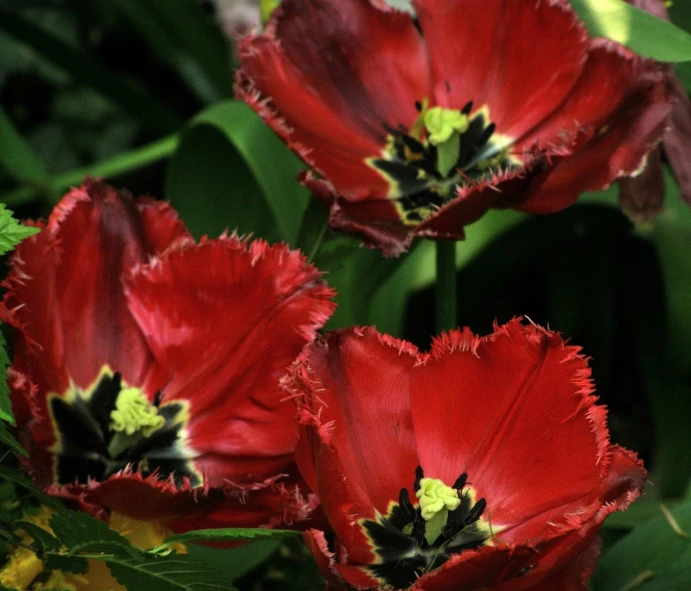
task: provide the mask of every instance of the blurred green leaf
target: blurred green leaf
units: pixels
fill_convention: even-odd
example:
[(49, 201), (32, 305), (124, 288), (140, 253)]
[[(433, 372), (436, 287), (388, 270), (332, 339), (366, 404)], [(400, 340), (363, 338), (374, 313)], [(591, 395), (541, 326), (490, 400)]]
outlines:
[[(7, 382), (7, 368), (11, 363), (6, 351), (6, 344), (2, 333), (0, 333), (0, 420), (9, 422), (14, 425), (15, 423), (14, 417), (12, 412), (9, 388)], [(7, 432), (5, 437), (0, 433), (0, 439), (11, 447), (14, 447), (11, 442), (7, 442), (7, 437), (11, 437)], [(5, 429), (3, 424), (2, 429)]]
[(232, 98), (234, 81), (231, 68), (230, 49), (227, 39), (212, 16), (205, 11), (197, 0), (115, 0), (114, 4), (128, 17), (132, 24), (152, 46), (160, 59), (170, 64), (199, 96), (207, 102), (214, 102), (221, 98)]
[[(630, 530), (660, 515), (660, 508), (661, 504), (660, 500), (650, 496), (650, 486), (646, 495), (632, 503), (627, 510), (614, 513), (608, 516), (603, 525), (603, 528), (613, 530)], [(685, 501), (682, 499), (667, 499), (663, 502), (668, 509), (673, 510)]]
[(49, 60), (69, 73), (76, 81), (90, 86), (104, 95), (148, 129), (155, 133), (169, 133), (181, 127), (183, 123), (182, 118), (169, 108), (151, 98), (149, 94), (134, 84), (128, 79), (109, 69), (83, 51), (70, 45), (21, 16), (17, 12), (4, 8), (0, 4), (0, 30), (20, 42), (26, 44)]
[(149, 144), (90, 165), (82, 168), (71, 170), (53, 177), (46, 188), (21, 187), (4, 193), (0, 196), (0, 204), (19, 205), (31, 200), (37, 194), (41, 196), (48, 202), (53, 204), (57, 202), (65, 190), (71, 186), (80, 185), (86, 175), (108, 177), (109, 180), (132, 171), (144, 168), (169, 157), (174, 153), (178, 146), (178, 136), (174, 134), (160, 139)]
[(571, 4), (585, 23), (591, 35), (609, 38), (625, 45), (646, 58), (651, 58), (664, 62), (682, 62), (691, 61), (691, 36), (683, 30), (668, 22), (662, 20), (621, 0), (571, 0)]
[(35, 486), (27, 475), (17, 470), (0, 465), (0, 478), (12, 483), (29, 492), (29, 494), (42, 504), (50, 508), (58, 510), (63, 508), (62, 503), (57, 499), (46, 494)]
[(224, 577), (219, 573), (210, 569), (207, 565), (191, 561), (187, 556), (174, 554), (166, 557), (151, 555), (145, 558), (133, 559), (111, 558), (105, 561), (111, 572), (118, 582), (130, 590), (143, 589), (150, 591), (206, 591), (210, 590), (229, 591), (237, 591), (235, 587)]
[(651, 239), (657, 250), (665, 285), (666, 311), (665, 342), (657, 344), (662, 350), (662, 357), (656, 369), (659, 384), (656, 391), (652, 392), (652, 405), (656, 425), (657, 445), (657, 456), (655, 466), (655, 481), (661, 497), (683, 495), (691, 475), (691, 403), (691, 359), (687, 353), (691, 348), (691, 276), (689, 264), (689, 254), (691, 250), (691, 209), (682, 202), (671, 175), (666, 173), (667, 189), (666, 210), (655, 219)]
[(30, 146), (19, 133), (3, 109), (0, 107), (0, 164), (16, 181), (43, 184), (47, 181), (48, 175), (42, 163), (36, 156)]
[[(668, 591), (675, 588), (670, 580), (684, 580), (677, 578), (680, 572), (690, 573), (691, 557), (691, 539), (678, 535), (664, 514), (660, 513), (657, 517), (637, 527), (603, 554), (591, 582), (593, 591), (620, 591), (640, 576), (642, 584), (629, 589), (652, 591), (654, 589)], [(673, 518), (681, 529), (687, 532), (691, 531), (691, 503), (686, 503), (676, 508), (672, 513)], [(661, 580), (670, 582), (670, 587), (659, 586)], [(688, 587), (676, 587), (680, 590)], [(644, 575), (648, 571), (653, 574)]]
[(249, 107), (238, 101), (228, 101), (216, 105), (206, 110), (194, 119), (183, 134), (180, 145), (168, 168), (165, 195), (174, 205), (191, 230), (198, 236), (202, 234), (217, 235), (227, 228), (243, 234), (252, 233), (272, 241), (283, 240), (294, 245), (308, 198), (308, 192), (295, 180), (302, 166), (300, 162)]
[[(9, 432), (4, 422), (0, 422), (0, 444), (4, 445), (8, 447), (14, 451), (28, 458), (28, 454), (26, 451)], [(0, 415), (4, 415), (4, 410), (0, 410)]]
[(217, 548), (205, 546), (191, 545), (187, 548), (190, 558), (194, 560), (204, 562), (219, 571), (231, 581), (235, 581), (256, 568), (276, 552), (281, 545), (282, 539), (266, 539), (245, 544), (236, 548)]
[(262, 528), (218, 528), (199, 530), (169, 536), (160, 544), (156, 550), (167, 548), (175, 544), (181, 543), (186, 544), (192, 542), (224, 542), (243, 541), (263, 539), (282, 539), (301, 535), (301, 532), (292, 530), (282, 530)]

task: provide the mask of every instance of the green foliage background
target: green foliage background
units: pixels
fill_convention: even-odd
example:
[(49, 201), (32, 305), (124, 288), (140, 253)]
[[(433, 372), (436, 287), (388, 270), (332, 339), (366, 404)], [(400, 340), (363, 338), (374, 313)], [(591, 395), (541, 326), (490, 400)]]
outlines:
[[(227, 228), (302, 247), (338, 291), (338, 308), (328, 327), (375, 323), (379, 329), (426, 347), (434, 330), (434, 252), (432, 243), (419, 242), (400, 260), (387, 260), (352, 239), (325, 231), (325, 212), (294, 179), (302, 165), (246, 106), (233, 100), (233, 52), (210, 2), (199, 0), (0, 0), (0, 256), (35, 230), (17, 225), (5, 205), (20, 218), (46, 216), (68, 186), (79, 184), (85, 174), (105, 175), (112, 184), (170, 200), (196, 235), (217, 235)], [(459, 322), (482, 334), (490, 330), (493, 319), (503, 322), (520, 313), (562, 332), (590, 354), (600, 400), (609, 406), (612, 440), (640, 452), (651, 472), (647, 494), (626, 513), (613, 515), (606, 523), (604, 553), (591, 584), (594, 591), (691, 589), (691, 464), (691, 210), (680, 201), (673, 177), (668, 173), (665, 210), (649, 227), (636, 227), (617, 209), (617, 188), (584, 196), (574, 208), (548, 217), (531, 217), (509, 211), (493, 211), (468, 228), (468, 239), (456, 245)], [(211, 549), (191, 542), (189, 556), (177, 555), (165, 545), (148, 553), (138, 549), (99, 522), (58, 507), (17, 472), (13, 451), (24, 453), (9, 431), (13, 422), (4, 372), (10, 360), (0, 347), (0, 478), (0, 535), (11, 549), (20, 508), (46, 502), (56, 506), (54, 537), (23, 525), (46, 563), (68, 570), (83, 570), (85, 557), (103, 559), (120, 581), (132, 589), (256, 589), (309, 590), (323, 587), (307, 550), (288, 534), (260, 534), (238, 530), (195, 534), (228, 540), (266, 537), (234, 550)], [(673, 63), (687, 89), (691, 87), (691, 21), (691, 3), (678, 0), (669, 8), (677, 29), (617, 0), (571, 0), (594, 35), (607, 35), (647, 56)]]

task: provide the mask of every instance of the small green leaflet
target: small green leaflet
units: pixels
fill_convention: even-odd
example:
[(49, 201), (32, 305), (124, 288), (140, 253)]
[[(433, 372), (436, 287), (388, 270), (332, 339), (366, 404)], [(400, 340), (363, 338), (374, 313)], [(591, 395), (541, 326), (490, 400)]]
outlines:
[(8, 447), (14, 451), (28, 458), (28, 454), (23, 448), (10, 433), (7, 429), (6, 424), (0, 421), (0, 444), (4, 445)]
[[(0, 331), (0, 420), (15, 424), (14, 418), (11, 407), (10, 394), (7, 382), (7, 367), (11, 364), (6, 352), (6, 344), (2, 334)], [(5, 439), (0, 432), (0, 439), (5, 443)]]
[(275, 530), (264, 528), (216, 528), (214, 529), (208, 529), (192, 531), (186, 533), (169, 536), (155, 551), (159, 551), (172, 545), (179, 543), (199, 542), (206, 541), (224, 542), (233, 541), (244, 541), (273, 538), (273, 539), (300, 536), (302, 532), (289, 530)]
[(20, 224), (16, 219), (12, 217), (12, 212), (6, 208), (4, 204), (0, 202), (0, 255), (4, 255), (11, 250), (20, 242), (24, 239), (39, 232), (39, 228), (25, 226)]
[(211, 590), (226, 591), (238, 591), (226, 578), (216, 571), (211, 570), (207, 565), (190, 560), (186, 555), (175, 554), (165, 557), (150, 554), (139, 559), (106, 559), (105, 562), (118, 582), (128, 589), (145, 589), (149, 591), (207, 591)]
[[(39, 232), (39, 228), (23, 226), (12, 216), (12, 212), (6, 208), (4, 204), (0, 203), (0, 255), (6, 254), (25, 238)], [(14, 424), (14, 419), (11, 408), (6, 369), (10, 362), (7, 356), (4, 338), (0, 335), (0, 419)], [(0, 440), (14, 448), (14, 447), (5, 437), (6, 432), (2, 431), (0, 435)]]
[[(206, 591), (210, 590), (237, 591), (223, 575), (205, 564), (192, 560), (186, 555), (173, 552), (165, 556), (146, 551), (134, 546), (125, 538), (102, 522), (84, 513), (62, 510), (53, 515), (50, 520), (50, 526), (62, 546), (59, 552), (46, 551), (46, 566), (54, 565), (58, 568), (79, 568), (85, 559), (96, 559), (106, 563), (114, 577), (123, 585), (129, 589), (147, 589), (147, 591)], [(61, 561), (74, 561), (64, 566), (59, 566)]]
[(591, 35), (609, 38), (626, 46), (644, 57), (664, 62), (682, 62), (691, 61), (691, 35), (673, 24), (662, 20), (621, 0), (571, 0), (571, 4), (586, 25)]

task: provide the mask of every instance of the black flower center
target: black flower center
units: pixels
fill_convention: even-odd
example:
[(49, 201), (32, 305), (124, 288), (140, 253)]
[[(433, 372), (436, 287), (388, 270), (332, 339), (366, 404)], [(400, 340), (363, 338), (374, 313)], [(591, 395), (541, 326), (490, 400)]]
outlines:
[(55, 428), (56, 442), (51, 450), (55, 455), (54, 476), (57, 484), (87, 483), (89, 479), (101, 481), (126, 468), (131, 468), (145, 477), (155, 473), (161, 481), (171, 477), (177, 486), (182, 486), (187, 478), (193, 487), (203, 485), (202, 478), (194, 469), (190, 450), (185, 446), (184, 429), (188, 409), (183, 402), (161, 403), (159, 394), (147, 410), (155, 420), (153, 426), (137, 428), (123, 428), (116, 419), (133, 410), (122, 407), (122, 395), (136, 390), (124, 387), (120, 374), (103, 370), (94, 385), (86, 391), (74, 387), (64, 395), (49, 396), (49, 405)]
[(389, 181), (391, 186), (389, 196), (397, 207), (403, 224), (416, 226), (457, 195), (458, 190), (491, 179), (502, 173), (520, 167), (522, 161), (509, 153), (510, 139), (497, 134), (495, 124), (489, 120), (486, 108), (477, 110), (470, 116), (474, 103), (468, 102), (460, 111), (442, 110), (463, 118), (464, 126), (458, 128), (444, 141), (434, 141), (434, 137), (425, 126), (426, 113), (433, 111), (421, 103), (416, 103), (420, 116), (411, 129), (387, 129), (389, 138), (384, 156), (369, 159), (368, 163), (376, 169)]
[[(489, 523), (482, 517), (486, 507), (485, 499), (474, 500), (475, 496), (467, 481), (467, 474), (460, 475), (451, 488), (457, 491), (460, 502), (457, 508), (448, 512), (448, 518), (439, 535), (431, 545), (426, 538), (427, 521), (423, 519), (421, 507), (412, 503), (407, 488), (401, 489), (397, 503), (392, 503), (387, 517), (381, 516), (376, 520), (363, 520), (363, 526), (373, 546), (374, 551), (380, 562), (364, 567), (373, 575), (392, 588), (405, 589), (422, 575), (440, 566), (454, 554), (481, 546), (491, 540), (493, 534)], [(417, 494), (424, 476), (422, 468), (417, 467), (414, 489)]]

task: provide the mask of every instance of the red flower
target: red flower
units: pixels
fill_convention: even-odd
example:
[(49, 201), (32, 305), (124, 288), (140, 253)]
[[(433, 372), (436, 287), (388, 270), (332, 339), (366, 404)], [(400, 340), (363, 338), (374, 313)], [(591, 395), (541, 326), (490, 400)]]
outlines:
[(596, 404), (586, 359), (553, 332), (514, 320), (483, 339), (465, 331), (453, 331), (436, 339), (429, 354), (422, 354), (413, 346), (365, 328), (328, 334), (327, 339), (307, 345), (284, 384), (298, 402), (301, 431), (296, 454), (301, 473), (322, 502), (322, 508), (337, 537), (331, 550), (321, 531), (311, 530), (304, 535), (332, 589), (359, 588), (469, 591), (482, 589), (560, 591), (584, 590), (599, 550), (598, 528), (609, 513), (626, 508), (640, 494), (646, 473), (635, 454), (609, 443), (605, 408)]
[(257, 240), (250, 244), (234, 236), (195, 243), (169, 205), (148, 199), (133, 200), (98, 181), (88, 180), (61, 200), (40, 233), (22, 243), (14, 253), (0, 318), (16, 327), (15, 352), (10, 379), (22, 440), (32, 453), (27, 465), (36, 483), (54, 494), (78, 501), (84, 508), (98, 514), (105, 509), (125, 513), (138, 519), (166, 519), (176, 530), (204, 524), (254, 526), (302, 516), (311, 506), (297, 490), (293, 451), (297, 436), (293, 405), (284, 402), (278, 379), (332, 312), (331, 291), (298, 252)]
[(236, 91), (318, 175), (302, 178), (315, 194), (331, 206), (331, 227), (360, 235), (365, 243), (393, 256), (405, 250), (414, 236), (462, 239), (464, 226), (481, 217), (488, 209), (510, 207), (533, 213), (550, 213), (571, 205), (581, 192), (603, 189), (616, 179), (634, 173), (663, 134), (670, 108), (661, 68), (604, 39), (590, 39), (566, 0), (413, 0), (418, 18), (388, 8), (379, 0), (283, 0), (262, 35), (250, 35), (239, 46), (241, 65)]
[[(670, 96), (675, 100), (669, 126), (660, 147), (650, 154), (642, 173), (634, 177), (622, 179), (619, 184), (620, 194), (620, 204), (629, 217), (636, 222), (649, 224), (664, 208), (665, 187), (662, 159), (663, 153), (678, 184), (682, 200), (691, 206), (691, 101), (686, 90), (670, 65), (663, 65), (666, 76), (666, 82)], [(646, 11), (661, 19), (670, 20), (663, 0), (626, 0), (629, 4)]]

